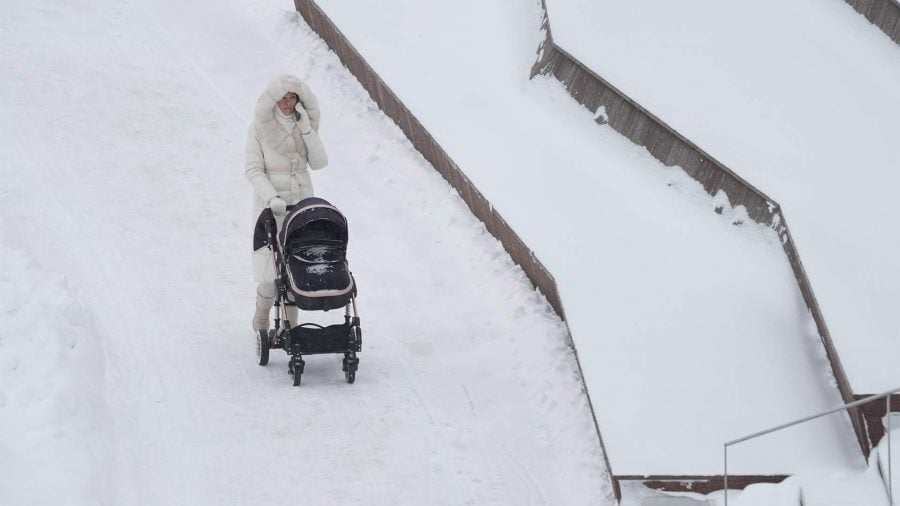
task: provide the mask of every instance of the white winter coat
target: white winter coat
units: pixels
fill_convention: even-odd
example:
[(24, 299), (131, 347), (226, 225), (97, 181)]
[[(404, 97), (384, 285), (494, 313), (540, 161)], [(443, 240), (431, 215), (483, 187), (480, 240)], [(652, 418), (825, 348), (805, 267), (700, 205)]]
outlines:
[[(307, 85), (294, 76), (285, 75), (273, 79), (259, 98), (254, 113), (254, 119), (249, 128), (246, 152), (245, 174), (254, 189), (254, 226), (259, 215), (273, 197), (279, 196), (290, 206), (305, 198), (313, 196), (313, 188), (307, 167), (316, 170), (326, 167), (328, 161), (326, 151), (317, 133), (320, 123), (321, 114), (317, 100)], [(312, 130), (304, 136), (295, 124), (290, 132), (275, 116), (280, 113), (276, 103), (288, 92), (297, 93), (301, 105), (308, 111)], [(274, 265), (266, 247), (253, 252), (253, 263), (254, 279), (258, 282), (270, 282), (274, 280)]]

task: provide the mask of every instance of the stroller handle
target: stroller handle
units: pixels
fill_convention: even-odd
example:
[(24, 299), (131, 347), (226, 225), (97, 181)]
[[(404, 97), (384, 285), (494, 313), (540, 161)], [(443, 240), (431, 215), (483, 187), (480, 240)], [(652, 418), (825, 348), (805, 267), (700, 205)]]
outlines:
[[(262, 216), (267, 234), (272, 232), (271, 227), (276, 222), (276, 217), (269, 207), (265, 207), (263, 211), (264, 215)], [(299, 205), (295, 204), (291, 204), (286, 206), (285, 217), (291, 211)]]

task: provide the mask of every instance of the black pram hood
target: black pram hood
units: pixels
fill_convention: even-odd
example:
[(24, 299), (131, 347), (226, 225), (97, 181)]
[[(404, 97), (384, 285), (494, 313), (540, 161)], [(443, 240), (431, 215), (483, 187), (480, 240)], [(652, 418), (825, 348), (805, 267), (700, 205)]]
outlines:
[[(326, 200), (318, 197), (309, 197), (297, 203), (286, 217), (279, 235), (279, 243), (286, 247), (294, 235), (301, 234), (313, 234), (313, 228), (323, 229), (317, 238), (338, 241), (346, 246), (348, 239), (348, 227), (346, 219), (340, 211)], [(329, 225), (326, 227), (313, 227), (316, 222)]]
[[(280, 271), (288, 291), (288, 300), (304, 310), (327, 310), (347, 306), (356, 295), (357, 287), (346, 261), (346, 249), (348, 238), (347, 220), (340, 211), (323, 198), (310, 197), (292, 206), (275, 240), (276, 273)], [(276, 221), (270, 209), (266, 207), (259, 216), (254, 233), (254, 251), (268, 246), (267, 224), (274, 229)]]

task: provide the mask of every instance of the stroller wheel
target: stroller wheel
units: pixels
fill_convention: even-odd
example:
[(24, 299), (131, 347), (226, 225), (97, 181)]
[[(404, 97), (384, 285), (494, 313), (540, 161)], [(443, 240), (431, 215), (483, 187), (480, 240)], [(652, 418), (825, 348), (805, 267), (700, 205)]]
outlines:
[(256, 338), (256, 353), (258, 365), (263, 366), (267, 364), (269, 359), (269, 347), (268, 332), (265, 330), (258, 330)]
[(342, 368), (345, 373), (345, 378), (348, 383), (352, 384), (355, 380), (355, 374), (357, 370), (358, 366), (359, 360), (354, 352), (347, 352), (343, 360)]
[(291, 373), (293, 380), (293, 386), (299, 386), (301, 382), (301, 377), (304, 369), (305, 363), (301, 358), (295, 356), (291, 358), (289, 365), (289, 372)]

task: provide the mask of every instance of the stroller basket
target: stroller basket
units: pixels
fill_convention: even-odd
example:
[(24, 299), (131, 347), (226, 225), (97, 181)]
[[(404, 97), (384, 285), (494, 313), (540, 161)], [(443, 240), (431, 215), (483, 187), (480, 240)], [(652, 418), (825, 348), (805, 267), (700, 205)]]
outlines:
[(324, 327), (314, 324), (307, 323), (289, 329), (294, 353), (303, 354), (319, 354), (352, 351), (356, 352), (361, 351), (361, 345), (358, 328), (348, 324), (337, 324)]

